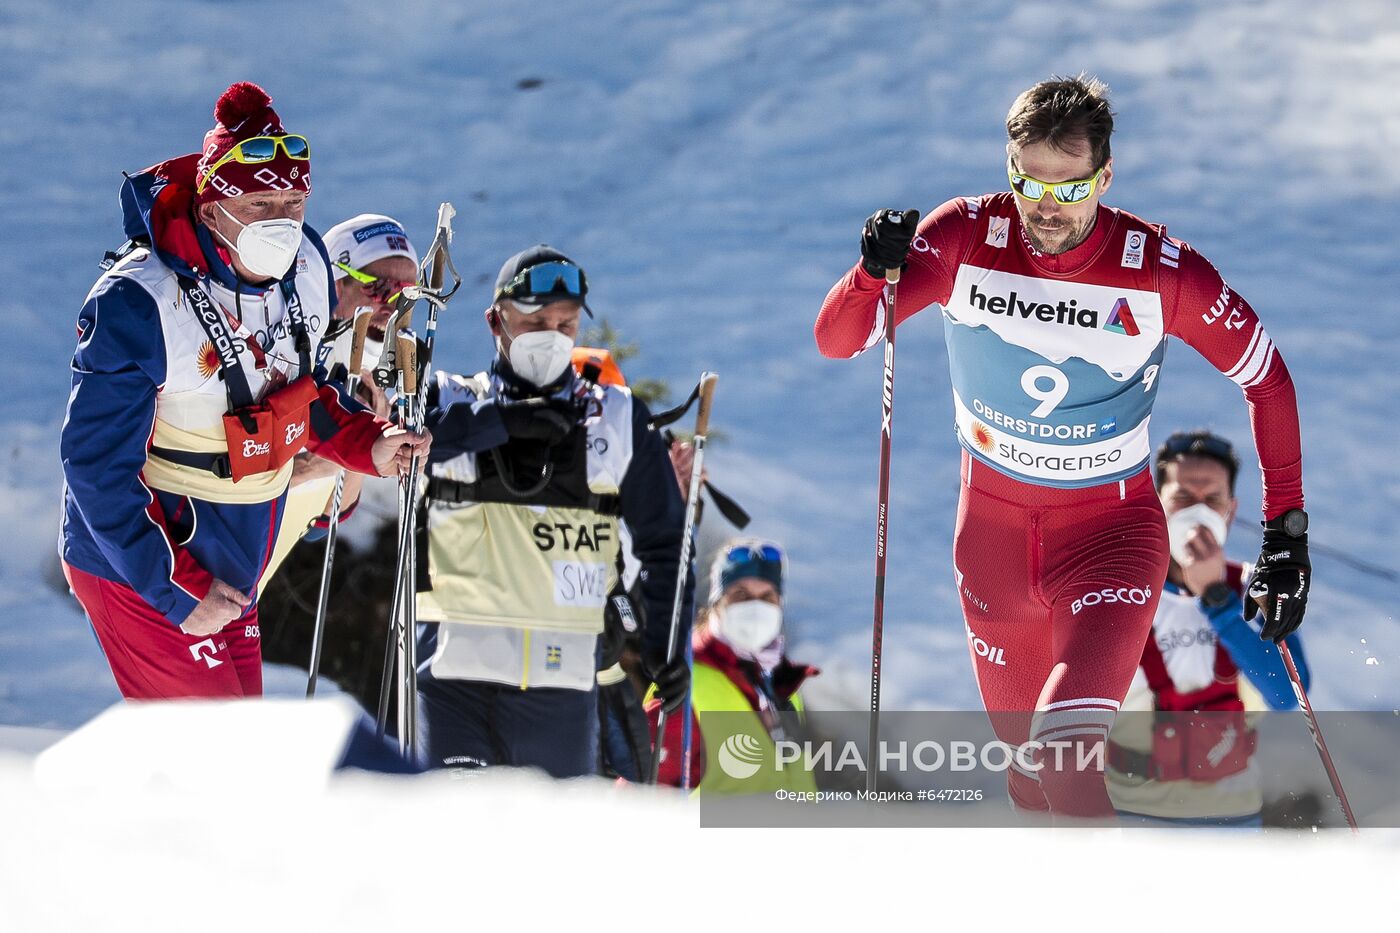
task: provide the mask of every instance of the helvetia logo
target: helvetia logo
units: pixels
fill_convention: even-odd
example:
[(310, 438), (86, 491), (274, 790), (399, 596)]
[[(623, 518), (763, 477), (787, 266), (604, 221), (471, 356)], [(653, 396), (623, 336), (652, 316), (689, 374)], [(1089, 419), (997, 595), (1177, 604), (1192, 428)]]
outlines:
[[(1079, 306), (1077, 299), (1061, 300), (1053, 304), (1024, 299), (1014, 290), (1006, 295), (987, 294), (979, 289), (977, 283), (972, 283), (968, 299), (970, 306), (991, 314), (1028, 320), (1032, 318), (1047, 324), (1055, 324), (1100, 330), (1100, 311)], [(1125, 298), (1118, 298), (1102, 329), (1127, 336), (1138, 336), (1141, 332)]]
[(219, 357), (211, 341), (207, 340), (199, 348), (196, 355), (196, 365), (201, 378), (208, 379), (216, 373), (219, 367)]
[(1140, 329), (1136, 323), (1126, 299), (1121, 297), (1115, 302), (1104, 329), (1110, 331), (1132, 337), (1141, 333)]
[(762, 759), (762, 746), (755, 737), (746, 733), (736, 733), (727, 738), (721, 746), (718, 753), (719, 764), (724, 773), (734, 780), (745, 780), (756, 774), (759, 770)]

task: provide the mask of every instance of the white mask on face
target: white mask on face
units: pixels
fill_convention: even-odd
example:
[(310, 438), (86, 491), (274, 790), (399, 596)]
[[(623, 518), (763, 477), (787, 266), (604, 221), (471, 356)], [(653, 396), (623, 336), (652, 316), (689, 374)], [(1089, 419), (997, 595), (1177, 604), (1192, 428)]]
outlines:
[(1217, 543), (1223, 547), (1226, 539), (1228, 527), (1225, 517), (1204, 503), (1198, 503), (1167, 516), (1167, 528), (1171, 554), (1178, 564), (1185, 564), (1191, 562), (1191, 557), (1186, 548), (1186, 542), (1195, 528), (1201, 526), (1207, 528), (1214, 537)]
[(524, 333), (517, 336), (512, 336), (508, 354), (508, 360), (514, 372), (523, 379), (539, 387), (549, 386), (559, 378), (570, 364), (574, 343), (570, 337), (557, 330), (544, 330)]
[(722, 606), (715, 615), (714, 623), (721, 638), (745, 656), (755, 656), (774, 642), (781, 635), (782, 623), (782, 608), (763, 600), (747, 600)]
[(222, 204), (215, 204), (223, 214), (241, 227), (235, 244), (219, 233), (224, 242), (236, 251), (243, 266), (254, 275), (278, 280), (290, 269), (300, 247), (302, 236), (302, 222), (287, 218), (265, 220), (244, 224), (226, 210)]

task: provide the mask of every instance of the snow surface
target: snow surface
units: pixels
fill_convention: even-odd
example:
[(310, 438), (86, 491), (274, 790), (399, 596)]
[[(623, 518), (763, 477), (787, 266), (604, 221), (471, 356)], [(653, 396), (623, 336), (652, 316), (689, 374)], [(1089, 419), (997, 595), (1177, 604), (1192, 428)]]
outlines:
[[(439, 360), (466, 371), (484, 364), (490, 345), (479, 314), (499, 261), (525, 244), (548, 239), (589, 269), (594, 307), (644, 347), (632, 373), (668, 378), (678, 393), (705, 367), (721, 372), (711, 474), (756, 515), (753, 530), (786, 541), (792, 556), (793, 653), (826, 669), (818, 688), (825, 706), (863, 706), (868, 666), (879, 360), (823, 361), (810, 330), (825, 290), (854, 260), (860, 222), (876, 206), (933, 206), (950, 196), (1002, 189), (1002, 117), (1015, 92), (1052, 72), (1095, 71), (1111, 83), (1119, 115), (1113, 204), (1158, 221), (1203, 250), (1260, 312), (1293, 371), (1301, 404), (1312, 538), (1393, 568), (1400, 502), (1394, 378), (1400, 345), (1396, 235), (1400, 174), (1388, 169), (1400, 147), (1400, 38), (1391, 3), (1019, 2), (720, 3), (655, 0), (518, 4), (205, 2), (2, 3), (0, 46), (7, 62), (0, 127), (0, 321), (5, 322), (4, 379), (14, 404), (1, 415), (0, 722), (72, 729), (117, 698), (89, 628), (62, 589), (54, 555), (60, 481), (57, 453), (77, 311), (104, 249), (119, 244), (118, 175), (199, 146), (216, 95), (232, 80), (252, 79), (269, 88), (288, 126), (311, 137), (316, 153), (312, 223), (322, 229), (360, 210), (397, 214), (424, 243), (440, 199), (459, 207), (456, 254), (467, 288), (441, 332)], [(887, 708), (977, 708), (949, 559), (958, 461), (939, 317), (927, 312), (901, 329), (884, 677)], [(1307, 633), (1319, 708), (1400, 707), (1398, 586), (1320, 555)], [(1239, 390), (1177, 343), (1163, 377), (1153, 435), (1205, 423), (1250, 446)], [(1241, 480), (1241, 515), (1258, 514), (1258, 475), (1249, 463)], [(1251, 559), (1255, 541), (1237, 528), (1229, 553)], [(328, 811), (364, 802), (358, 787), (320, 805)], [(295, 671), (269, 677), (294, 694)]]

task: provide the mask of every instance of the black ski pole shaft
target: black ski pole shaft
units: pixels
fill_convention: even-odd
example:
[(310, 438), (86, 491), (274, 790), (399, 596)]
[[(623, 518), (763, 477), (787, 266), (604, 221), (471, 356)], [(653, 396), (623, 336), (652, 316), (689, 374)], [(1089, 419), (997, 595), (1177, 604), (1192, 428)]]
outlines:
[[(689, 572), (692, 538), (698, 507), (705, 449), (714, 390), (718, 379), (718, 374), (707, 372), (701, 376), (699, 391), (699, 405), (694, 440), (694, 451), (677, 573), (677, 582), (669, 628), (666, 661), (668, 666), (674, 661), (678, 648), (680, 624), (684, 601), (684, 592)], [(664, 740), (667, 715), (664, 708), (659, 712), (648, 783), (653, 785), (657, 783)], [(689, 708), (683, 711), (689, 715)]]
[(1286, 642), (1280, 641), (1277, 646), (1284, 662), (1300, 707), (1304, 713), (1307, 724), (1315, 745), (1342, 810), (1347, 823), (1354, 834), (1359, 834), (1359, 827), (1322, 734), (1320, 727), (1302, 684), (1301, 678)]
[(898, 267), (887, 270), (884, 298), (884, 363), (882, 387), (882, 411), (876, 539), (876, 559), (872, 634), (871, 689), (867, 766), (867, 790), (872, 794), (877, 790), (882, 652), (887, 557), (891, 459), (897, 287), (901, 271)]
[[(314, 624), (311, 656), (308, 667), (307, 699), (314, 698), (323, 646), (327, 618), (334, 557), (338, 536), (339, 519), (345, 486), (345, 470), (337, 471), (335, 488), (328, 517), (328, 525), (316, 616)], [(364, 343), (372, 314), (371, 308), (360, 308), (355, 314), (347, 381), (347, 393), (353, 398), (358, 384), (363, 358)]]

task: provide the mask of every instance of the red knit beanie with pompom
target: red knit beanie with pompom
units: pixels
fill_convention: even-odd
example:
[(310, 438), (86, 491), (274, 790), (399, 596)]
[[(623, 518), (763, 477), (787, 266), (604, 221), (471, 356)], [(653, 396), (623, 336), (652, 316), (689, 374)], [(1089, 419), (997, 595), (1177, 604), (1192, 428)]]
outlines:
[[(228, 87), (215, 103), (214, 114), (217, 123), (204, 137), (203, 153), (197, 167), (196, 184), (238, 142), (257, 136), (280, 136), (285, 134), (279, 115), (271, 108), (271, 98), (260, 86), (249, 82), (238, 82)], [(204, 203), (253, 192), (280, 190), (310, 191), (310, 160), (292, 160), (279, 146), (272, 161), (250, 164), (229, 160), (218, 167), (195, 197), (196, 203)]]

